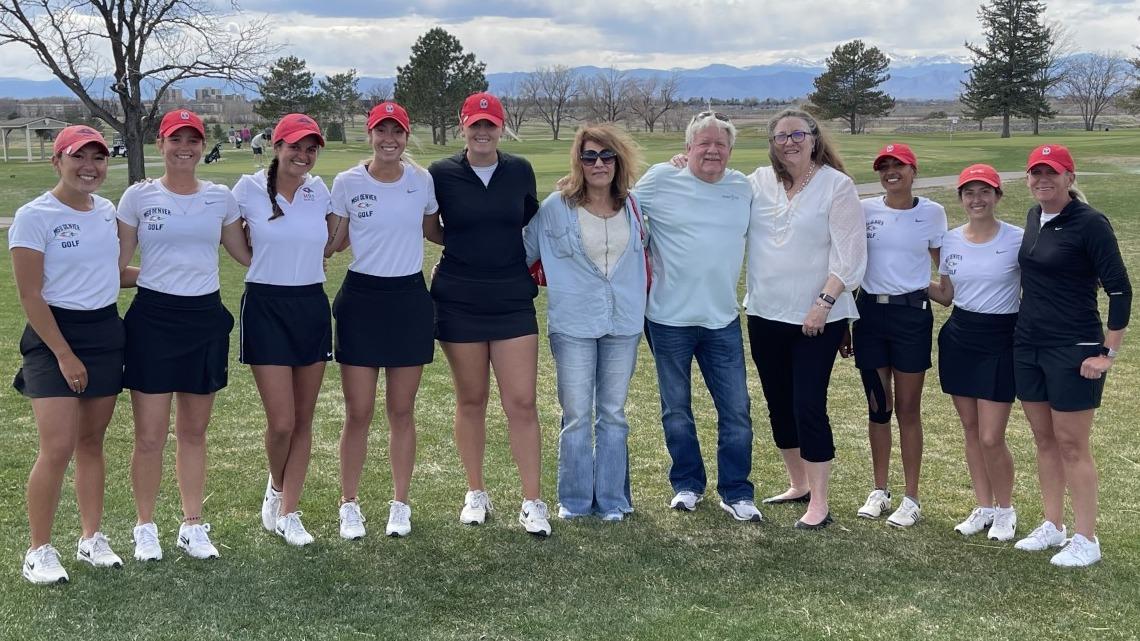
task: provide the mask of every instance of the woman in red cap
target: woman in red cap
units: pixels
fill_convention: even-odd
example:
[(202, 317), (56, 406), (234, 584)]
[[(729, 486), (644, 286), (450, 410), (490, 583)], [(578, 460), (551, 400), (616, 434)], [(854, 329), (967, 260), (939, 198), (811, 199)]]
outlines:
[(390, 459), (394, 487), (386, 530), (388, 536), (405, 536), (411, 532), (409, 490), (416, 450), (414, 407), (424, 365), (434, 360), (433, 305), (423, 278), (423, 230), (426, 218), (438, 210), (431, 174), (404, 155), (410, 131), (409, 115), (399, 103), (385, 102), (373, 107), (368, 118), (368, 139), (374, 153), (369, 160), (337, 175), (332, 186), (333, 211), (338, 218), (330, 246), (342, 249), (348, 238), (354, 258), (332, 306), (335, 320), (335, 357), (340, 366), (345, 405), (345, 420), (340, 442), (341, 482), (340, 533), (344, 539), (361, 539), (366, 532), (357, 493), (365, 459), (369, 428), (373, 415), (380, 368), (385, 370), (385, 411), (388, 419)]
[(456, 390), (455, 436), (469, 487), (460, 516), (462, 524), (481, 524), (492, 507), (484, 486), (483, 459), (486, 441), (486, 407), (489, 399), (490, 369), (494, 370), (507, 420), (511, 449), (521, 477), (524, 499), (518, 520), (530, 534), (549, 536), (548, 506), (540, 499), (540, 440), (536, 402), (538, 331), (534, 301), (538, 289), (528, 272), (521, 231), (538, 210), (534, 171), (525, 159), (498, 151), (504, 115), (500, 101), (488, 92), (470, 95), (462, 105), (460, 123), (467, 144), (464, 151), (430, 165), (440, 212), (428, 218), (424, 233), (430, 241), (443, 245), (443, 254), (430, 289), (436, 305), (436, 335), (448, 360)]
[(267, 426), (265, 441), (270, 471), (261, 513), (263, 527), (283, 537), (290, 545), (303, 546), (314, 541), (301, 522), (298, 506), (310, 458), (313, 415), (326, 364), (333, 356), (329, 302), (322, 285), (325, 280), (323, 261), (334, 219), (330, 192), (323, 181), (310, 173), (325, 142), (317, 123), (307, 115), (294, 113), (284, 116), (275, 127), (272, 138), (274, 155), (267, 169), (240, 178), (233, 191), (247, 228), (253, 255), (242, 300), (240, 327), (240, 361), (250, 366), (266, 412)]
[(996, 208), (1003, 194), (999, 173), (990, 165), (976, 164), (965, 168), (958, 177), (958, 195), (969, 222), (946, 233), (941, 249), (940, 280), (930, 284), (930, 298), (946, 306), (953, 304), (953, 311), (939, 332), (939, 376), (943, 392), (950, 395), (964, 428), (966, 460), (977, 503), (969, 516), (954, 529), (966, 537), (988, 529), (988, 539), (1007, 542), (1015, 536), (1017, 517), (1012, 505), (1013, 460), (1004, 438), (1014, 396), (1013, 333), (1019, 307), (1020, 281), (1017, 253), (1022, 241), (1023, 229), (996, 219)]
[(913, 196), (912, 186), (918, 170), (916, 156), (906, 144), (892, 142), (881, 149), (873, 164), (886, 195), (862, 200), (867, 236), (867, 265), (857, 302), (859, 318), (853, 325), (852, 336), (856, 366), (860, 372), (869, 405), (868, 433), (871, 447), (874, 487), (857, 516), (874, 520), (891, 508), (891, 495), (887, 486), (891, 446), (890, 422), (893, 409), (898, 418), (906, 495), (886, 522), (894, 527), (909, 527), (920, 519), (918, 489), (923, 445), (920, 402), (926, 370), (931, 367), (933, 319), (927, 292), (930, 281), (931, 261), (938, 265), (940, 248), (947, 225), (944, 207), (926, 198)]
[[(1106, 216), (1089, 205), (1075, 186), (1075, 163), (1068, 149), (1060, 145), (1042, 145), (1028, 155), (1027, 184), (1036, 204), (1028, 212), (1024, 239), (1018, 255), (1022, 276), (1022, 303), (1014, 335), (1014, 365), (1016, 390), (1033, 433), (1045, 521), (1014, 546), (1020, 550), (1037, 551), (1065, 545), (1067, 530), (1063, 523), (1065, 489), (1071, 497), (1075, 521), (1073, 537), (1050, 561), (1061, 567), (1084, 567), (1100, 561), (1101, 552), (1096, 533), (1098, 477), (1089, 443), (1095, 410), (1100, 404), (1105, 378), (1120, 348), (1130, 315), (1132, 290), (1114, 231)], [(1102, 287), (1108, 295), (1107, 336), (1098, 311), (1097, 290)]]
[(133, 184), (123, 194), (118, 205), (120, 265), (124, 269), (139, 248), (141, 257), (136, 296), (125, 316), (126, 342), (124, 386), (130, 389), (135, 430), (131, 475), (138, 519), (133, 534), (137, 561), (160, 560), (163, 554), (153, 513), (161, 481), (163, 452), (169, 431), (172, 401), (176, 403), (176, 473), (182, 506), (182, 518), (176, 544), (194, 558), (213, 558), (219, 555), (208, 534), (210, 526), (202, 521), (206, 466), (206, 433), (216, 392), (227, 385), (229, 336), (234, 319), (221, 302), (217, 247), (220, 242), (238, 262), (248, 266), (251, 254), (241, 225), (239, 208), (228, 187), (197, 179), (195, 171), (205, 150), (205, 128), (197, 113), (179, 108), (164, 115), (160, 123), (156, 147), (165, 164), (162, 177)]
[(114, 204), (95, 194), (107, 176), (109, 150), (100, 133), (84, 124), (61, 129), (53, 147), (52, 166), (60, 177), (55, 187), (17, 210), (8, 234), (15, 281), (27, 323), (19, 343), (23, 359), (12, 386), (30, 399), (39, 437), (39, 450), (27, 482), (26, 495), (31, 545), (25, 556), (21, 574), (33, 584), (67, 583), (68, 576), (50, 539), (65, 473), (74, 454), (76, 492), (82, 529), (75, 558), (97, 567), (121, 567), (122, 563), (99, 528), (103, 510), (105, 470), (102, 442), (122, 385), (124, 331), (116, 307), (120, 281)]

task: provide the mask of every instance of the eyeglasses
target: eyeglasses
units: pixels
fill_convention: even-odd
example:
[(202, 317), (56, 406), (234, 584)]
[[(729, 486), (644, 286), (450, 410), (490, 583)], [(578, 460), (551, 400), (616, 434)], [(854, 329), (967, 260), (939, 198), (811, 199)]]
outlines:
[(711, 117), (724, 122), (730, 122), (729, 117), (725, 114), (714, 111), (703, 111), (694, 116), (691, 122), (694, 122)]
[(600, 151), (590, 150), (582, 151), (579, 156), (579, 160), (583, 165), (590, 166), (595, 165), (597, 160), (601, 160), (604, 165), (610, 165), (616, 162), (618, 155), (615, 151), (608, 149), (604, 149)]
[(804, 141), (808, 135), (811, 135), (811, 132), (797, 130), (790, 133), (780, 133), (776, 134), (770, 138), (770, 141), (778, 145), (785, 145), (789, 139), (794, 143), (800, 143)]

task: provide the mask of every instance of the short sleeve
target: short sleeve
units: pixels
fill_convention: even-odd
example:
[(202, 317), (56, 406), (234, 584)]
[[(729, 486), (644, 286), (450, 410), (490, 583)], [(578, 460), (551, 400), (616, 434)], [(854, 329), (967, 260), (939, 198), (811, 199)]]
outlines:
[(943, 238), (948, 229), (946, 214), (944, 208), (937, 203), (933, 203), (935, 211), (932, 222), (932, 232), (928, 244), (930, 249), (940, 248), (943, 243)]
[(647, 218), (651, 218), (651, 213), (654, 205), (653, 201), (653, 197), (656, 190), (656, 176), (658, 172), (658, 165), (653, 165), (638, 181), (634, 187), (633, 191), (641, 208), (643, 213)]
[(334, 179), (331, 194), (331, 203), (332, 213), (340, 217), (345, 218), (349, 217), (345, 183), (346, 183), (345, 173), (337, 175)]
[(45, 254), (49, 240), (47, 225), (44, 224), (45, 220), (43, 216), (38, 216), (25, 210), (17, 213), (9, 230), (8, 236), (9, 240), (9, 249), (18, 248), (28, 248)]
[(138, 190), (134, 185), (125, 190), (121, 197), (117, 207), (117, 219), (130, 227), (137, 228), (140, 222), (140, 220), (137, 203), (137, 194)]
[(233, 193), (229, 189), (221, 186), (225, 193), (226, 213), (223, 219), (223, 226), (227, 226), (241, 219), (241, 211), (237, 200)]
[(433, 215), (439, 211), (439, 205), (435, 193), (434, 180), (431, 174), (425, 170), (417, 168), (416, 170), (424, 182), (428, 195), (428, 199), (425, 204), (424, 211), (424, 216)]
[(242, 218), (249, 219), (251, 214), (249, 206), (251, 196), (250, 191), (252, 180), (247, 176), (243, 175), (236, 183), (231, 192), (238, 204), (240, 214)]

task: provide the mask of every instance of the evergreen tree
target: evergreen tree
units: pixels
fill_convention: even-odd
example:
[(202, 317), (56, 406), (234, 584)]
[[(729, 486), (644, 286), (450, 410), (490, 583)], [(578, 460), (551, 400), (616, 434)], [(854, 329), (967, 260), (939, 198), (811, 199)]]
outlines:
[(821, 118), (827, 119), (840, 118), (847, 122), (852, 134), (858, 133), (867, 119), (886, 115), (894, 108), (895, 100), (886, 93), (875, 89), (891, 78), (887, 72), (890, 60), (876, 47), (867, 48), (863, 42), (858, 39), (838, 46), (826, 60), (827, 70), (814, 80), (815, 91), (807, 97)]
[(458, 123), (459, 110), (465, 98), (472, 93), (486, 90), (488, 86), (484, 73), (486, 63), (478, 62), (474, 54), (464, 52), (459, 40), (438, 26), (428, 31), (413, 44), (409, 64), (397, 68), (397, 78), (394, 92), (396, 101), (406, 108), (412, 120), (431, 126), (433, 142), (442, 145), (446, 143), (448, 129)]
[(360, 106), (361, 94), (358, 89), (358, 81), (355, 68), (346, 72), (329, 76), (319, 82), (321, 100), (323, 104), (323, 111), (338, 123), (341, 142), (346, 142), (345, 125), (347, 121), (353, 119)]
[(979, 9), (979, 19), (982, 25), (986, 40), (985, 45), (964, 44), (974, 56), (969, 81), (964, 82), (963, 102), (969, 102), (977, 115), (983, 113), (1002, 117), (1002, 138), (1010, 137), (1010, 120), (1014, 115), (1034, 118), (1047, 117), (1052, 113), (1046, 98), (1043, 83), (1050, 82), (1049, 54), (1053, 39), (1053, 32), (1043, 21), (1044, 3), (1039, 0), (992, 0)]
[(319, 119), (319, 113), (312, 113), (315, 107), (319, 107), (313, 88), (314, 74), (308, 70), (304, 60), (292, 55), (277, 59), (259, 84), (260, 100), (254, 107), (254, 112), (273, 123), (287, 113), (304, 113)]

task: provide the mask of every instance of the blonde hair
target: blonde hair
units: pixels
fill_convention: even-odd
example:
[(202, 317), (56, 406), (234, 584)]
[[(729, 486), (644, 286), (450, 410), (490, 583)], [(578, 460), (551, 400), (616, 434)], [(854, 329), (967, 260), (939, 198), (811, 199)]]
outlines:
[(570, 149), (570, 174), (566, 184), (561, 190), (562, 197), (571, 206), (576, 206), (585, 201), (586, 191), (585, 172), (579, 157), (587, 141), (591, 141), (613, 151), (617, 154), (614, 177), (611, 183), (611, 194), (615, 208), (621, 208), (628, 196), (630, 190), (634, 184), (643, 161), (639, 147), (625, 131), (611, 124), (584, 125), (578, 129)]
[[(817, 165), (827, 165), (845, 174), (846, 170), (835, 146), (826, 132), (820, 128), (816, 120), (806, 111), (799, 109), (785, 109), (778, 113), (769, 120), (767, 130), (770, 139), (776, 127), (781, 120), (791, 117), (798, 118), (808, 124), (813, 140), (813, 145), (810, 157)], [(778, 177), (786, 183), (792, 183), (792, 178), (781, 158), (777, 155), (775, 145), (770, 140), (769, 154), (773, 169)]]

